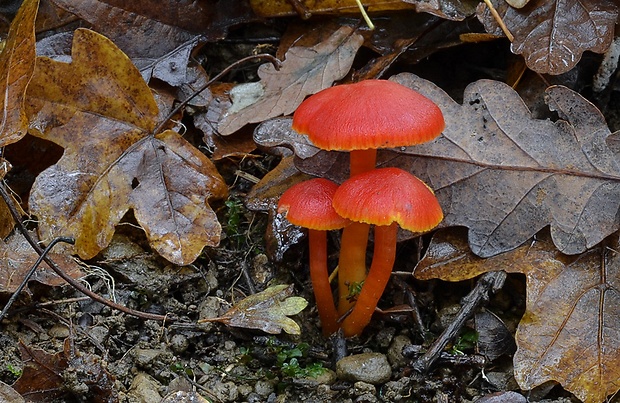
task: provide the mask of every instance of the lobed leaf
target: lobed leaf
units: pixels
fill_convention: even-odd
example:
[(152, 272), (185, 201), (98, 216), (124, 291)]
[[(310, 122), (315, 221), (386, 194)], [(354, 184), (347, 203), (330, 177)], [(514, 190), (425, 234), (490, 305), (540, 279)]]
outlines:
[(151, 133), (157, 124), (158, 108), (152, 93), (130, 60), (108, 39), (92, 31), (80, 29), (75, 32), (72, 50), (72, 62), (67, 64), (40, 57), (28, 94), (32, 134), (61, 145), (65, 150), (61, 159), (37, 177), (28, 202), (32, 213), (39, 217), (39, 233), (45, 241), (59, 235), (76, 237), (75, 251), (84, 259), (92, 258), (111, 241), (115, 226), (129, 209), (133, 209), (135, 217), (146, 233), (153, 248), (165, 258), (177, 264), (189, 264), (198, 256), (205, 245), (216, 246), (219, 242), (221, 228), (214, 213), (207, 203), (208, 199), (225, 197), (227, 189), (221, 177), (209, 159), (188, 143), (177, 133), (170, 130), (156, 134)]

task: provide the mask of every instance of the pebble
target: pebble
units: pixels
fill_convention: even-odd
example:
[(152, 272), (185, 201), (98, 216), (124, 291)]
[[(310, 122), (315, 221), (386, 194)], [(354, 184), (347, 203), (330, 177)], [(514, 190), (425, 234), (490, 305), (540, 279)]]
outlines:
[(175, 354), (180, 354), (186, 351), (190, 344), (188, 338), (183, 335), (179, 334), (174, 334), (176, 335), (173, 335), (170, 341), (170, 346), (173, 352), (177, 353)]
[(355, 382), (360, 381), (376, 385), (384, 383), (390, 380), (391, 376), (391, 368), (387, 358), (384, 354), (378, 353), (364, 353), (360, 354), (347, 356), (336, 363), (336, 372), (339, 379)]
[(134, 378), (128, 393), (137, 399), (133, 401), (144, 403), (155, 402), (161, 401), (161, 397), (158, 391), (160, 385), (154, 378), (147, 374), (140, 372)]
[(409, 360), (404, 357), (403, 352), (403, 348), (408, 345), (412, 344), (411, 340), (407, 336), (401, 335), (396, 335), (393, 339), (391, 344), (388, 349), (387, 353), (387, 357), (393, 368), (398, 369), (402, 368), (407, 366)]
[(481, 398), (477, 400), (477, 403), (526, 403), (527, 399), (522, 395), (516, 392), (510, 391), (505, 392), (499, 392), (486, 395)]

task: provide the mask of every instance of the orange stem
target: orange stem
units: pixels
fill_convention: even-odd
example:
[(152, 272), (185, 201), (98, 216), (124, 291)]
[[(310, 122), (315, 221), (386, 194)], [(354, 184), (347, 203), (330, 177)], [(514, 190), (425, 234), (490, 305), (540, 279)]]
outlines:
[[(349, 286), (363, 282), (366, 277), (366, 251), (368, 239), (369, 224), (353, 222), (348, 226), (343, 229), (338, 270), (338, 284), (339, 294), (338, 311), (342, 316), (353, 306), (354, 302), (351, 298), (349, 291)], [(350, 151), (350, 177), (354, 175), (375, 169), (377, 151), (374, 149), (356, 150)]]
[(342, 234), (338, 270), (338, 287), (339, 293), (338, 312), (343, 315), (354, 305), (349, 292), (349, 287), (357, 283), (363, 282), (366, 277), (366, 252), (369, 230), (369, 224), (354, 222), (344, 228)]
[(345, 338), (360, 334), (370, 321), (380, 299), (390, 278), (396, 255), (397, 231), (398, 227), (395, 222), (388, 226), (375, 226), (374, 230), (375, 240), (374, 250), (372, 263), (369, 272), (357, 301), (350, 315), (344, 319), (342, 326)]
[(368, 149), (366, 150), (356, 150), (350, 151), (350, 175), (351, 177), (357, 174), (369, 171), (375, 169), (376, 161), (377, 149)]
[(327, 237), (325, 231), (309, 230), (309, 235), (310, 275), (321, 324), (324, 336), (328, 336), (337, 331), (339, 327), (338, 319), (339, 315), (336, 309), (330, 284), (327, 263)]

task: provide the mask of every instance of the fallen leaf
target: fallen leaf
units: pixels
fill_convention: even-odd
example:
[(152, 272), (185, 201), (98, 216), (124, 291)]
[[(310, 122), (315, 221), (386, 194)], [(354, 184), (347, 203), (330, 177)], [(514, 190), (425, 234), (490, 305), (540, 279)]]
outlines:
[(219, 322), (230, 326), (251, 329), (258, 329), (270, 334), (277, 334), (283, 331), (289, 334), (300, 334), (301, 330), (298, 324), (288, 316), (296, 315), (304, 309), (308, 303), (304, 298), (291, 296), (293, 292), (293, 285), (279, 285), (270, 287), (263, 291), (249, 296), (240, 301), (236, 304), (221, 317), (215, 318), (202, 319), (198, 322)]
[(161, 133), (152, 133), (158, 122), (158, 109), (153, 94), (129, 59), (108, 39), (92, 31), (79, 28), (74, 35), (71, 63), (64, 63), (45, 58), (38, 58), (36, 71), (28, 91), (29, 108), (32, 134), (62, 146), (65, 150), (61, 159), (37, 177), (30, 196), (29, 205), (32, 213), (38, 217), (40, 237), (46, 242), (59, 235), (76, 238), (75, 251), (84, 259), (92, 258), (110, 242), (116, 225), (130, 208), (149, 239), (151, 246), (161, 255), (173, 263), (185, 265), (195, 260), (205, 245), (214, 246), (219, 243), (221, 228), (216, 216), (207, 203), (210, 199), (225, 198), (227, 187), (211, 161), (174, 131), (168, 130)]
[[(254, 12), (262, 17), (278, 17), (300, 15), (305, 18), (310, 15), (315, 14), (335, 14), (339, 15), (343, 13), (360, 14), (359, 8), (353, 1), (346, 4), (337, 0), (317, 0), (310, 2), (305, 2), (302, 9), (295, 9), (295, 3), (285, 0), (249, 0)], [(366, 0), (362, 2), (368, 12), (394, 11), (410, 9), (414, 9), (414, 7), (401, 1), (387, 0)]]
[(468, 251), (465, 238), (452, 231), (446, 231), (434, 237), (425, 256), (415, 270), (415, 277), (421, 279), (438, 278), (450, 281), (464, 280), (489, 271), (504, 270), (510, 273), (522, 273), (526, 275), (527, 292), (526, 311), (518, 327), (516, 339), (518, 349), (514, 357), (515, 378), (522, 389), (528, 390), (551, 380), (557, 381), (566, 389), (587, 403), (600, 403), (620, 389), (620, 336), (618, 332), (620, 313), (620, 295), (618, 282), (620, 267), (619, 245), (618, 238), (614, 236), (613, 245), (608, 248), (604, 245), (572, 257), (561, 254), (545, 236), (540, 236), (532, 243), (487, 259), (476, 257)]
[(26, 400), (10, 386), (0, 381), (0, 401), (7, 403), (26, 403)]
[(20, 340), (19, 347), (23, 364), (22, 376), (13, 384), (13, 388), (19, 393), (30, 401), (39, 402), (48, 401), (65, 395), (67, 391), (63, 388), (64, 380), (62, 374), (69, 364), (66, 356), (63, 351), (55, 354), (50, 354), (41, 349), (30, 347)]
[[(521, 8), (512, 8), (503, 0), (492, 0), (493, 4), (508, 29), (514, 37), (511, 47), (513, 53), (523, 55), (529, 68), (539, 73), (562, 74), (572, 69), (579, 61), (584, 50), (603, 54), (610, 45), (614, 35), (614, 29), (618, 16), (618, 7), (612, 0), (592, 0), (588, 1), (572, 0), (532, 0)], [(478, 15), (488, 32), (500, 35), (504, 34), (486, 6), (481, 2), (478, 9)]]
[(219, 133), (225, 135), (230, 134), (238, 130), (246, 124), (260, 122), (273, 117), (290, 114), (296, 109), (306, 96), (317, 92), (332, 85), (334, 81), (341, 79), (349, 72), (354, 58), (364, 38), (351, 27), (343, 26), (331, 35), (329, 39), (309, 48), (303, 47), (292, 47), (288, 51), (280, 69), (276, 70), (272, 64), (265, 64), (259, 67), (258, 72), (261, 81), (254, 83), (244, 84), (235, 88), (253, 89), (249, 93), (241, 94), (237, 103), (233, 98), (233, 105), (223, 117), (218, 126)]
[[(562, 117), (555, 122), (535, 119), (514, 90), (499, 81), (481, 80), (471, 84), (465, 89), (463, 105), (459, 105), (434, 84), (407, 73), (391, 78), (420, 92), (441, 106), (447, 125), (442, 135), (432, 142), (382, 153), (377, 165), (396, 166), (408, 170), (428, 183), (434, 189), (446, 216), (440, 227), (461, 226), (469, 227), (469, 242), (474, 253), (483, 257), (493, 256), (521, 245), (546, 226), (550, 226), (553, 242), (563, 253), (572, 254), (582, 253), (619, 229), (617, 218), (620, 206), (620, 167), (616, 155), (605, 143), (610, 132), (600, 111), (582, 96), (566, 87), (552, 86), (547, 89), (546, 103)], [(326, 176), (338, 182), (344, 180), (345, 170), (340, 168), (347, 155), (342, 153), (319, 154), (295, 165), (306, 173)]]
[[(18, 232), (15, 232), (4, 241), (0, 241), (0, 293), (4, 293), (9, 294), (15, 292), (23, 280), (25, 276), (33, 266), (39, 257), (22, 234)], [(43, 261), (28, 281), (34, 281), (51, 286), (59, 286), (65, 284), (65, 281), (61, 278)], [(47, 255), (62, 268), (65, 273), (74, 278), (81, 278), (83, 274), (79, 266), (71, 256), (64, 254), (51, 252)]]
[(65, 387), (65, 375), (69, 370), (75, 382), (88, 387), (88, 394), (81, 396), (95, 403), (111, 403), (118, 402), (118, 398), (114, 383), (115, 378), (106, 369), (102, 360), (93, 354), (81, 353), (71, 346), (70, 338), (64, 340), (64, 350), (53, 355), (41, 349), (30, 347), (20, 340), (19, 347), (24, 365), (22, 374), (12, 387), (29, 401), (40, 402), (52, 401), (54, 398), (67, 397), (68, 391)]
[(475, 13), (476, 5), (480, 2), (473, 0), (404, 0), (404, 2), (415, 5), (416, 11), (429, 13), (448, 20), (461, 21)]
[(163, 0), (159, 1), (145, 0), (136, 0), (129, 2), (121, 0), (52, 0), (58, 6), (75, 14), (92, 25), (93, 29), (107, 36), (132, 59), (147, 82), (152, 77), (163, 80), (176, 87), (192, 80), (187, 70), (188, 60), (191, 52), (200, 41), (222, 39), (226, 34), (229, 26), (250, 21), (256, 18), (250, 14), (249, 9), (243, 2), (231, 0), (222, 1), (214, 0), (197, 1), (185, 0)]
[(26, 134), (28, 125), (28, 119), (25, 112), (24, 101), (26, 90), (34, 72), (35, 64), (35, 39), (34, 24), (39, 4), (38, 0), (25, 0), (11, 24), (8, 36), (0, 57), (0, 81), (3, 95), (0, 100), (0, 109), (2, 113), (0, 132), (0, 147), (16, 142)]

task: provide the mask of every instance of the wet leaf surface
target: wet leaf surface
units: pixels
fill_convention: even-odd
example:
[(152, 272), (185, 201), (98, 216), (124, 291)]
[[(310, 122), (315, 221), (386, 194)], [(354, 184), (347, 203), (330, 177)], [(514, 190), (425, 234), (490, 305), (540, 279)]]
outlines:
[(469, 252), (464, 238), (453, 232), (443, 232), (434, 238), (427, 253), (415, 270), (415, 277), (422, 279), (438, 278), (450, 281), (458, 281), (468, 279), (489, 271), (504, 270), (510, 273), (521, 273), (526, 275), (527, 293), (526, 311), (518, 327), (516, 339), (518, 348), (514, 357), (515, 377), (522, 389), (531, 389), (553, 379), (585, 402), (602, 402), (609, 395), (619, 391), (620, 345), (618, 332), (620, 313), (620, 295), (618, 283), (620, 263), (617, 251), (618, 237), (614, 238), (609, 248), (601, 246), (574, 257), (564, 255), (555, 249), (550, 241), (543, 236), (530, 244), (522, 246), (515, 250), (486, 259), (478, 258)]
[(38, 0), (26, 0), (11, 24), (8, 36), (0, 57), (0, 76), (3, 96), (0, 100), (0, 107), (2, 114), (0, 129), (0, 146), (5, 146), (21, 139), (26, 133), (28, 125), (28, 119), (25, 112), (24, 101), (27, 86), (33, 75), (35, 66), (35, 45), (34, 24), (38, 6)]
[[(39, 257), (26, 240), (24, 236), (19, 233), (14, 233), (4, 241), (0, 241), (0, 293), (13, 293), (21, 283), (28, 272), (33, 266)], [(65, 281), (54, 273), (54, 272), (47, 264), (42, 262), (29, 280), (52, 286), (58, 286), (66, 283)], [(77, 278), (84, 276), (77, 262), (69, 255), (51, 252), (48, 256), (54, 260), (63, 270), (67, 274), (72, 277)]]
[[(91, 31), (79, 30), (75, 32), (71, 64), (41, 58), (28, 92), (32, 119), (31, 125), (37, 136), (52, 141), (66, 149), (61, 160), (38, 176), (30, 197), (30, 209), (41, 218), (39, 232), (44, 240), (60, 235), (76, 237), (76, 252), (83, 258), (93, 257), (110, 242), (116, 225), (130, 208), (149, 238), (153, 248), (170, 261), (180, 264), (192, 263), (205, 245), (218, 245), (221, 228), (214, 213), (208, 205), (206, 200), (225, 197), (227, 190), (221, 177), (208, 158), (188, 143), (176, 132), (169, 130), (154, 135), (150, 133), (156, 127), (158, 111), (153, 95), (127, 57), (107, 39)], [(85, 87), (92, 90), (87, 93), (82, 92)]]
[(294, 290), (292, 285), (280, 285), (270, 287), (263, 291), (249, 296), (238, 302), (222, 316), (217, 318), (209, 318), (203, 319), (200, 321), (219, 322), (230, 326), (249, 329), (258, 329), (270, 334), (278, 334), (283, 331), (289, 334), (300, 334), (301, 330), (299, 326), (294, 320), (288, 317), (298, 314), (309, 304), (304, 298), (292, 296)]
[[(529, 68), (540, 73), (559, 74), (569, 71), (579, 62), (584, 51), (603, 53), (610, 45), (614, 35), (614, 28), (618, 15), (618, 5), (610, 0), (593, 0), (585, 2), (577, 0), (532, 0), (522, 8), (513, 8), (503, 1), (494, 0), (493, 4), (510, 32), (515, 36), (511, 47), (514, 53), (523, 55)], [(502, 36), (501, 30), (487, 8), (481, 3), (479, 7), (480, 18), (488, 32)]]

